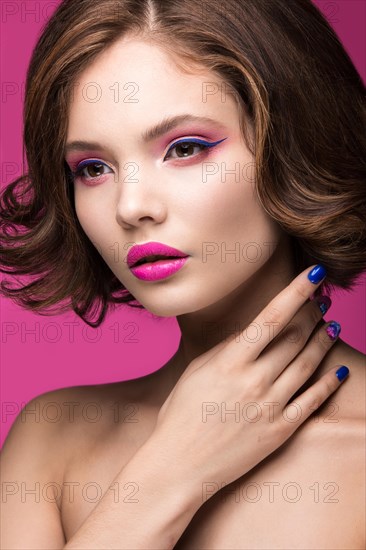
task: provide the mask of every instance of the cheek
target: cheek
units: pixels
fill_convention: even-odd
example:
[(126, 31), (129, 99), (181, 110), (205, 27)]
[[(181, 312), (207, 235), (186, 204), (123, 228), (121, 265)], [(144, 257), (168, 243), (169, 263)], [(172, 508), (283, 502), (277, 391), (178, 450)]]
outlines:
[[(185, 211), (193, 226), (201, 229), (202, 233), (218, 237), (238, 233), (245, 227), (253, 226), (259, 223), (263, 223), (262, 208), (258, 205), (254, 194), (253, 185), (250, 181), (244, 180), (228, 173), (221, 172), (214, 175), (205, 183), (200, 182), (194, 191), (185, 202)], [(227, 164), (228, 167), (236, 164), (232, 162)]]
[(110, 234), (107, 226), (106, 207), (101, 199), (101, 197), (93, 196), (93, 193), (85, 193), (83, 189), (79, 186), (75, 186), (74, 198), (75, 200), (75, 209), (79, 222), (85, 233), (97, 248), (100, 253), (106, 246), (110, 246), (107, 241)]
[[(238, 242), (242, 251), (249, 250), (248, 254), (265, 259), (268, 255), (270, 246), (277, 244), (280, 237), (279, 227), (265, 211), (259, 202), (255, 190), (255, 181), (250, 174), (246, 177), (230, 174), (229, 170), (235, 166), (235, 161), (233, 157), (225, 163), (228, 171), (217, 174), (206, 183), (200, 183), (199, 190), (195, 192), (190, 203), (185, 203), (185, 211), (200, 242), (216, 243), (220, 247), (226, 245), (228, 250), (235, 250)], [(215, 259), (220, 259), (218, 254)], [(238, 267), (238, 263), (233, 265)]]

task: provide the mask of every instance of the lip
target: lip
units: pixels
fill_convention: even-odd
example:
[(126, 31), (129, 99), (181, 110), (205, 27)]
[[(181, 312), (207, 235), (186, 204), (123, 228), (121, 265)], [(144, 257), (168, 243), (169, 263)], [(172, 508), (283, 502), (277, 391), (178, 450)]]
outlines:
[(182, 257), (174, 259), (160, 260), (140, 265), (130, 268), (134, 276), (139, 279), (145, 281), (156, 281), (168, 278), (174, 274), (183, 267), (189, 258), (187, 257)]
[[(179, 258), (184, 258), (188, 256), (187, 254), (175, 248), (169, 246), (162, 243), (156, 242), (148, 242), (148, 243), (133, 246), (128, 252), (127, 257), (127, 263), (130, 269), (133, 268), (138, 261), (148, 256), (153, 255), (166, 256), (170, 257), (173, 256)], [(170, 258), (167, 258), (170, 262), (175, 261)], [(153, 263), (157, 263), (163, 260), (159, 260)], [(144, 263), (140, 266), (143, 267)]]

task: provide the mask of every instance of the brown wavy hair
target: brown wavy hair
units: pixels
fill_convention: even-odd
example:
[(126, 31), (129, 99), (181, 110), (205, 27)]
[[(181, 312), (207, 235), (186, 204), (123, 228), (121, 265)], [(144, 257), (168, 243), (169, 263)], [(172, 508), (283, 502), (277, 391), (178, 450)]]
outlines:
[[(324, 264), (328, 277), (317, 290), (318, 294), (337, 286), (350, 290), (357, 276), (366, 269), (365, 246), (365, 179), (366, 172), (365, 87), (353, 63), (326, 19), (310, 0), (215, 0), (64, 0), (45, 26), (33, 52), (27, 74), (23, 138), (28, 171), (7, 186), (1, 193), (0, 270), (4, 273), (32, 277), (14, 287), (3, 279), (0, 292), (24, 307), (45, 315), (62, 312), (70, 308), (90, 326), (97, 327), (103, 320), (109, 307), (122, 303), (135, 307), (142, 307), (115, 276), (85, 234), (76, 216), (69, 169), (64, 159), (68, 109), (73, 83), (82, 70), (104, 50), (124, 35), (131, 34), (161, 46), (187, 71), (196, 65), (213, 71), (235, 91), (240, 105), (249, 116), (254, 126), (256, 191), (263, 208), (292, 238), (295, 265), (298, 273), (313, 263)], [(241, 129), (245, 135), (244, 117), (240, 117)]]

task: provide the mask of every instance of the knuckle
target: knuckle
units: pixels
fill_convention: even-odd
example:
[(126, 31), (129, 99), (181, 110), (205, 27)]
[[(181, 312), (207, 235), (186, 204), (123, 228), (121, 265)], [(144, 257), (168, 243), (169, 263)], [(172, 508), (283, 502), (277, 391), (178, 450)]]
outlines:
[(312, 361), (311, 361), (309, 357), (305, 357), (300, 359), (299, 358), (299, 363), (298, 367), (301, 372), (307, 374), (305, 375), (310, 375), (314, 370), (314, 365)]
[(270, 305), (266, 310), (264, 316), (265, 323), (276, 324), (280, 323), (280, 322), (282, 318), (282, 314), (280, 310), (275, 306), (274, 305)]
[(315, 410), (315, 409), (319, 408), (322, 404), (329, 396), (333, 392), (335, 388), (331, 381), (328, 377), (325, 377), (322, 381), (322, 383), (317, 390), (317, 393), (312, 397), (311, 404), (311, 408)]
[(323, 401), (323, 400), (320, 394), (319, 395), (313, 396), (309, 403), (309, 410), (311, 411), (315, 411), (319, 408)]
[(298, 280), (294, 288), (295, 293), (303, 300), (304, 300), (309, 297), (309, 288), (308, 283), (302, 280), (299, 281)]
[[(255, 376), (252, 376), (249, 382), (249, 386), (251, 395), (254, 397), (258, 398), (262, 396), (265, 390), (266, 384), (266, 378), (263, 373), (256, 373)], [(245, 390), (247, 391), (248, 386), (246, 386)]]
[(335, 389), (335, 384), (334, 380), (329, 378), (329, 376), (326, 376), (324, 379), (323, 384), (324, 382), (323, 400), (325, 400)]

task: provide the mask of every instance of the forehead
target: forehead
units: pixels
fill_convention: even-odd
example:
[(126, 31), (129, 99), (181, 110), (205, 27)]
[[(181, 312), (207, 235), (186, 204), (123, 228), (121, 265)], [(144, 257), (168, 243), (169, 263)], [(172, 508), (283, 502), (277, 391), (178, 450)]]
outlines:
[(162, 117), (190, 112), (196, 115), (214, 117), (229, 124), (237, 122), (238, 114), (237, 105), (228, 85), (217, 75), (204, 67), (192, 69), (192, 74), (184, 72), (177, 66), (171, 56), (164, 49), (141, 40), (122, 38), (103, 52), (77, 76), (73, 85), (68, 115), (69, 119), (68, 138), (79, 135), (81, 127), (88, 133), (99, 133), (102, 125), (124, 124), (142, 131)]

